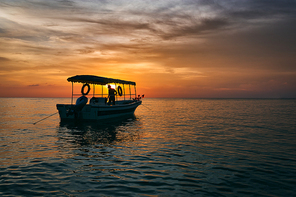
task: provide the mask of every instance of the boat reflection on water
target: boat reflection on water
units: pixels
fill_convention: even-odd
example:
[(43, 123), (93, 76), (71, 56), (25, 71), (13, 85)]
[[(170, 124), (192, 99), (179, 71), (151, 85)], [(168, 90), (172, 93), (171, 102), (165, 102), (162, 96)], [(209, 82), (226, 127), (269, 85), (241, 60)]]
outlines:
[(133, 141), (139, 139), (139, 126), (140, 122), (138, 118), (134, 115), (125, 116), (119, 119), (120, 118), (109, 120), (105, 120), (101, 122), (96, 122), (88, 121), (90, 122), (80, 121), (75, 122), (71, 121), (61, 121), (58, 130), (58, 136), (61, 141), (67, 142), (71, 144), (75, 144), (80, 146), (87, 145), (96, 145), (101, 144), (105, 145), (110, 144), (115, 144), (119, 142)]

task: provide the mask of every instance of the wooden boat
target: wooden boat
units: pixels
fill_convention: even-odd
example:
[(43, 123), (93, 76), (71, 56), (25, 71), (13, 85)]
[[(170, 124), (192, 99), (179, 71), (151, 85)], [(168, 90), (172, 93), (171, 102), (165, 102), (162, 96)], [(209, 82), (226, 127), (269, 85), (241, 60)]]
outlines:
[[(72, 95), (71, 104), (57, 104), (57, 107), (61, 120), (99, 120), (120, 117), (118, 116), (132, 115), (138, 106), (142, 103), (140, 95), (137, 96), (136, 91), (136, 82), (122, 80), (90, 75), (77, 75), (67, 78), (68, 82), (72, 82)], [(115, 104), (108, 102), (108, 92), (104, 93), (104, 89), (106, 89), (106, 85), (110, 85), (110, 84), (114, 85), (117, 93), (115, 96)], [(73, 83), (82, 83), (81, 94), (74, 94), (73, 89), (74, 86)], [(101, 94), (95, 94), (96, 86), (101, 86)], [(88, 103), (89, 92), (92, 88), (93, 90), (92, 97)], [(76, 100), (76, 104), (73, 104), (73, 97), (80, 95), (80, 97)], [(133, 86), (134, 90), (131, 90)], [(90, 83), (93, 87), (91, 88)], [(128, 92), (126, 91), (128, 88)]]

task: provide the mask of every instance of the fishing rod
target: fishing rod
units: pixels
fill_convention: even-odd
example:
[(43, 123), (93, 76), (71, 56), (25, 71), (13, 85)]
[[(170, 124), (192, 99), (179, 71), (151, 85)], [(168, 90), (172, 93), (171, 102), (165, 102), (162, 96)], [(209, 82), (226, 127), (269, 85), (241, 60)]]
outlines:
[(33, 124), (33, 125), (37, 124), (37, 123), (42, 121), (58, 113), (58, 112), (55, 113), (50, 115), (42, 119), (41, 119), (38, 121), (34, 123)]

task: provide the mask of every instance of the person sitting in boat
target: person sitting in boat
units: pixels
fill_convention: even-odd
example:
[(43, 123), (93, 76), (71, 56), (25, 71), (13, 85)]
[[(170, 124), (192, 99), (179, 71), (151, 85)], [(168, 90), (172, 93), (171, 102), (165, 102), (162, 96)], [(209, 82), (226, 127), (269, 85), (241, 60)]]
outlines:
[(108, 95), (109, 100), (108, 104), (110, 104), (112, 101), (113, 105), (115, 105), (115, 96), (117, 93), (118, 92), (114, 89), (110, 87), (112, 86), (108, 85), (109, 93), (109, 97)]

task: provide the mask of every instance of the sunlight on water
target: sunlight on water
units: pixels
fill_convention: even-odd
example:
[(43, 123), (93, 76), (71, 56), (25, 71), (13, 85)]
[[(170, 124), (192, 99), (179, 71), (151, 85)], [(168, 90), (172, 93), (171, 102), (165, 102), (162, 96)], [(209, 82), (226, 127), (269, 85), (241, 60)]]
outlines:
[(98, 122), (61, 122), (57, 114), (34, 125), (32, 124), (56, 112), (55, 104), (60, 103), (69, 103), (71, 99), (35, 99), (1, 98), (0, 113), (0, 177), (0, 195), (9, 195), (32, 196), (36, 195), (75, 196), (149, 196), (157, 195), (180, 196), (289, 196), (295, 195), (296, 173), (295, 145), (296, 135), (295, 111), (296, 105), (296, 100), (214, 99), (144, 99), (143, 105), (137, 108), (134, 116), (113, 120)]

